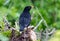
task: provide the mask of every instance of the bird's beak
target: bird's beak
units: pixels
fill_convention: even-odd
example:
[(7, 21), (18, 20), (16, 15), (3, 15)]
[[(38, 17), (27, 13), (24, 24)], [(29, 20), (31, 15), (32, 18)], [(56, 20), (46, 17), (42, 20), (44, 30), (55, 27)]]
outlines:
[(31, 7), (34, 8), (33, 4)]

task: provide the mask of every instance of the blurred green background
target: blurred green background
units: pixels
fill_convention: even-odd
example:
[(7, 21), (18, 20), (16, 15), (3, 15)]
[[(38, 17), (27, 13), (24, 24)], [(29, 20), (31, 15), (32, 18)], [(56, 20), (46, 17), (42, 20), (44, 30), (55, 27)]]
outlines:
[[(22, 13), (25, 6), (29, 6), (30, 5), (34, 6), (34, 8), (32, 9), (31, 10), (30, 13), (31, 13), (32, 19), (30, 25), (36, 26), (39, 22), (41, 20), (41, 16), (40, 16), (37, 11), (39, 11), (40, 14), (41, 14), (44, 19), (49, 27), (48, 28), (52, 28), (52, 29), (55, 28), (56, 30), (55, 30), (55, 33), (53, 33), (53, 35), (48, 39), (48, 41), (60, 41), (60, 0), (0, 0), (0, 39), (1, 41), (8, 41), (9, 40), (9, 36), (10, 36), (10, 31), (7, 31), (6, 32), (4, 30), (5, 25), (3, 21), (4, 16), (6, 16), (6, 18), (8, 21), (11, 27), (15, 27), (15, 23), (16, 21), (19, 21), (19, 17), (21, 13)], [(44, 23), (41, 23), (35, 31), (39, 33), (41, 29), (43, 29), (43, 31), (46, 29), (46, 27)], [(19, 28), (19, 25), (16, 28)], [(36, 7), (39, 9), (37, 10)], [(39, 39), (38, 41), (40, 41)], [(3, 39), (3, 38), (5, 38)], [(5, 40), (4, 40), (5, 39)]]

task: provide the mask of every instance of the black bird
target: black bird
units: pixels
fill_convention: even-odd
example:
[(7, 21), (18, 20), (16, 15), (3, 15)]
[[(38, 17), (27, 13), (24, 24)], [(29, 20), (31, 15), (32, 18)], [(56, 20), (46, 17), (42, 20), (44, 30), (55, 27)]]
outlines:
[(20, 31), (23, 31), (26, 26), (27, 28), (30, 24), (31, 18), (30, 12), (29, 12), (32, 7), (30, 6), (26, 6), (23, 11), (19, 18), (19, 21)]

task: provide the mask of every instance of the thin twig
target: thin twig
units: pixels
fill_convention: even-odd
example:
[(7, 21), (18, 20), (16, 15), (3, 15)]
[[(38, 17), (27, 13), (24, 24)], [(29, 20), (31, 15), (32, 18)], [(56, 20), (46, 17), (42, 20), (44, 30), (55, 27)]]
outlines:
[(46, 27), (48, 28), (49, 26), (48, 27), (47, 23), (40, 12), (39, 11), (37, 7), (36, 8), (37, 12), (43, 20)]
[(3, 19), (3, 21), (5, 25), (5, 29), (3, 30), (7, 30), (10, 29), (10, 25), (7, 19), (6, 18), (5, 16)]
[(56, 29), (54, 27), (51, 32), (47, 34), (49, 35), (54, 33)]
[(6, 0), (4, 4), (5, 5), (7, 5), (10, 1), (11, 0)]
[(43, 20), (42, 18), (33, 30), (37, 29), (39, 25), (43, 22)]

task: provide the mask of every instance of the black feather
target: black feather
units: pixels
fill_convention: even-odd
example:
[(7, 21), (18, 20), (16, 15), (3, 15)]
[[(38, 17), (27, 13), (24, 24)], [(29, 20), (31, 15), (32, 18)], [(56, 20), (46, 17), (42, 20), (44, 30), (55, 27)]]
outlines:
[(31, 18), (30, 12), (29, 12), (31, 8), (31, 6), (27, 6), (27, 8), (26, 6), (22, 14), (20, 15), (19, 20), (20, 31), (23, 31), (26, 26), (27, 28), (30, 24)]

